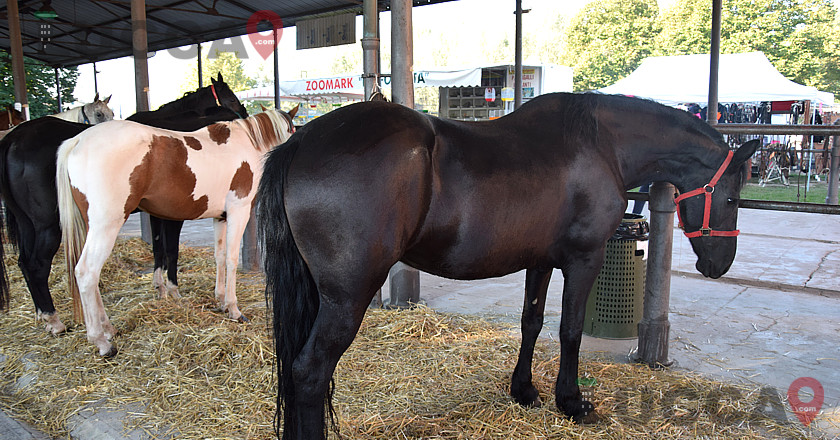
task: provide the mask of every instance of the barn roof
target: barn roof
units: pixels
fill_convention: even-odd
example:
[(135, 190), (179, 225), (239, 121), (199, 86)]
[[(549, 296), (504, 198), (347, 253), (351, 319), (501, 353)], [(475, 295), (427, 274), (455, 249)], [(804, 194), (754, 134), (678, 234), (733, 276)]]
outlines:
[[(55, 67), (66, 67), (132, 55), (131, 15), (130, 0), (18, 0), (21, 23), (24, 55)], [(149, 52), (246, 34), (246, 23), (252, 14), (260, 10), (271, 10), (282, 18), (284, 27), (294, 26), (299, 20), (350, 12), (361, 14), (362, 0), (146, 0), (147, 39)], [(9, 25), (6, 2), (0, 5), (0, 49), (10, 51)], [(59, 15), (53, 19), (41, 19), (32, 14), (46, 6), (51, 7)], [(450, 0), (413, 0), (415, 6), (440, 3)], [(390, 10), (390, 0), (378, 0), (380, 11)]]

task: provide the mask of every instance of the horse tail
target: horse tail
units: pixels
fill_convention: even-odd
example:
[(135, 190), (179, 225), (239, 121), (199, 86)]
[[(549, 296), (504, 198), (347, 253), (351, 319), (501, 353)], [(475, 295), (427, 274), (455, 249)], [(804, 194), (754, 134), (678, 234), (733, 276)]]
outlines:
[[(298, 430), (293, 373), (293, 363), (306, 343), (315, 321), (320, 303), (317, 287), (313, 277), (297, 246), (291, 231), (284, 202), (284, 189), (290, 164), (298, 148), (301, 139), (294, 135), (287, 143), (273, 150), (267, 157), (257, 195), (256, 216), (266, 278), (266, 300), (269, 310), (273, 310), (273, 330), (277, 364), (278, 384), (277, 407), (274, 423), (276, 433), (279, 438), (281, 425), (285, 434), (292, 435)], [(330, 421), (334, 422), (331, 385), (325, 401), (326, 409), (330, 415)]]
[[(0, 209), (0, 310), (8, 311), (10, 300), (10, 291), (5, 263), (4, 239), (12, 245), (17, 246), (18, 241), (17, 239), (18, 235), (17, 224), (12, 212), (9, 210), (6, 201)], [(8, 138), (0, 141), (0, 158), (2, 158), (2, 162), (0, 162), (0, 194), (4, 199), (8, 201), (9, 187), (8, 173), (6, 167), (6, 156), (11, 146)]]
[(75, 322), (82, 322), (83, 318), (79, 289), (75, 273), (75, 268), (78, 262), (86, 237), (87, 227), (81, 212), (75, 202), (73, 197), (67, 164), (70, 154), (80, 142), (77, 136), (63, 142), (57, 153), (57, 161), (56, 182), (61, 228), (63, 232), (62, 237), (65, 253), (65, 261), (67, 270), (68, 288), (72, 295), (73, 301), (73, 314)]

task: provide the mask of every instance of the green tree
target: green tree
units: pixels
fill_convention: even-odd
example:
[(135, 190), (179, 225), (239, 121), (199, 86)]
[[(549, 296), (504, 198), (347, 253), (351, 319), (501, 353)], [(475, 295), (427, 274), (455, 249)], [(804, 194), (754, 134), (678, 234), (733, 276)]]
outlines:
[[(35, 118), (57, 113), (65, 109), (58, 109), (55, 80), (54, 69), (38, 61), (25, 57), (24, 61), (27, 89), (27, 96), (30, 109), (30, 118)], [(0, 51), (0, 76), (2, 80), (0, 84), (0, 106), (4, 106), (15, 102), (14, 88), (10, 54), (4, 51)], [(59, 84), (64, 102), (72, 101), (73, 94), (79, 74), (77, 67), (59, 69)]]
[[(840, 65), (836, 11), (831, 0), (726, 0), (721, 11), (721, 53), (763, 52), (779, 71), (791, 80), (832, 92), (840, 92)], [(711, 2), (704, 0), (680, 0), (662, 16), (663, 30), (657, 38), (657, 55), (671, 55), (708, 53), (711, 35)]]
[(573, 18), (566, 28), (565, 39), (565, 52), (561, 59), (561, 63), (574, 68), (574, 90), (591, 90), (611, 84), (633, 71), (645, 57), (649, 56), (655, 51), (654, 40), (661, 30), (661, 26), (658, 20), (659, 12), (656, 0), (605, 0), (590, 3)]
[[(235, 52), (217, 52), (214, 54), (209, 54), (202, 59), (202, 74), (204, 86), (209, 85), (211, 75), (214, 79), (218, 73), (222, 74), (224, 80), (233, 91), (240, 91), (249, 89), (254, 87), (258, 84), (258, 80), (249, 76), (245, 73), (244, 66), (242, 61)], [(182, 84), (181, 88), (184, 93), (198, 89), (197, 67), (193, 67), (190, 71)]]

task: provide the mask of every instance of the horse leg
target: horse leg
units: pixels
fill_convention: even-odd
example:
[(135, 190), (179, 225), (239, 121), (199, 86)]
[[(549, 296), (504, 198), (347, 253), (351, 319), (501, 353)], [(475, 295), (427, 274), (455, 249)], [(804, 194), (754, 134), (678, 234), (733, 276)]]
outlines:
[(226, 276), (224, 289), (220, 304), (223, 311), (227, 311), (229, 318), (235, 320), (242, 322), (249, 322), (248, 318), (243, 315), (238, 307), (238, 300), (236, 294), (236, 286), (237, 270), (240, 252), (240, 246), (245, 229), (250, 218), (250, 204), (247, 206), (238, 210), (228, 209), (227, 224), (224, 251), (224, 259)]
[(284, 433), (283, 439), (324, 439), (325, 400), (330, 392), (330, 385), (337, 363), (354, 339), (362, 322), (367, 306), (375, 293), (375, 289), (370, 289), (366, 296), (357, 292), (346, 292), (341, 295), (329, 295), (329, 299), (325, 301), (325, 294), (320, 295), (321, 300), (316, 319), (307, 343), (293, 363), (292, 372), (294, 380), (295, 400), (294, 412), (297, 417), (298, 433)]
[[(18, 265), (25, 279), (36, 309), (37, 319), (47, 322), (45, 328), (53, 334), (60, 334), (67, 329), (57, 315), (49, 289), (48, 282), (52, 259), (60, 246), (61, 232), (57, 224), (53, 227), (40, 231), (36, 229), (28, 216), (22, 215), (14, 217), (18, 231), (18, 244), (19, 254)], [(18, 218), (27, 219), (19, 222)]]
[(104, 357), (111, 357), (117, 354), (117, 348), (110, 342), (116, 332), (105, 311), (99, 288), (99, 281), (102, 269), (114, 246), (122, 221), (118, 220), (109, 222), (103, 227), (99, 229), (92, 228), (88, 231), (87, 238), (75, 270), (80, 292), (88, 340), (99, 349), (99, 354)]
[(588, 423), (597, 419), (593, 404), (583, 399), (576, 381), (578, 374), (580, 345), (582, 336), (582, 330), (585, 317), (585, 308), (587, 299), (592, 286), (603, 263), (604, 251), (603, 247), (598, 250), (579, 254), (569, 259), (572, 262), (563, 267), (564, 284), (560, 331), (561, 351), (560, 367), (558, 373), (555, 391), (555, 395), (557, 407), (565, 414), (578, 422)]
[(539, 407), (541, 403), (538, 392), (532, 383), (532, 361), (535, 345), (543, 324), (546, 295), (552, 271), (551, 269), (546, 270), (528, 269), (526, 273), (525, 291), (526, 292), (521, 320), (522, 340), (517, 363), (512, 376), (510, 392), (515, 401), (521, 405)]
[(217, 218), (213, 220), (215, 244), (215, 249), (214, 254), (216, 265), (216, 273), (215, 296), (219, 307), (219, 311), (223, 313), (225, 312), (224, 302), (225, 296), (224, 290), (226, 285), (226, 263), (225, 252), (226, 248), (227, 218)]
[(160, 219), (154, 216), (150, 216), (150, 223), (153, 240), (154, 270), (153, 279), (154, 286), (159, 292), (159, 297), (164, 298), (170, 295), (174, 298), (180, 298), (177, 283), (177, 270), (178, 248), (180, 232), (183, 221), (172, 221)]

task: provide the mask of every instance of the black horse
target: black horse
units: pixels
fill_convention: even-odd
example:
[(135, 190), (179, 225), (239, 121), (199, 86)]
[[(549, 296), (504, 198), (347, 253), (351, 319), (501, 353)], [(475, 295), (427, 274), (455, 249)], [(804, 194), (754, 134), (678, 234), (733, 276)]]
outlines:
[(385, 280), (390, 267), (398, 261), (439, 276), (467, 280), (500, 276), (527, 268), (522, 327), (522, 344), (509, 392), (523, 406), (541, 403), (530, 376), (534, 345), (541, 328), (548, 282), (553, 268), (561, 269), (565, 278), (560, 329), (561, 357), (555, 396), (558, 409), (576, 420), (586, 420), (595, 407), (583, 399), (576, 381), (586, 299), (604, 259), (605, 244), (620, 222), (627, 205), (625, 191), (651, 181), (669, 181), (687, 196), (678, 207), (698, 260), (697, 270), (714, 279), (727, 272), (736, 251), (737, 199), (747, 176), (744, 165), (759, 143), (751, 141), (732, 154), (718, 131), (688, 113), (645, 100), (598, 94), (552, 94), (537, 97), (510, 115), (490, 122), (461, 122), (437, 119), (394, 104), (370, 102), (340, 108), (306, 125), (267, 158), (257, 200), (257, 217), (267, 279), (266, 296), (272, 303), (279, 383), (277, 428), (285, 439), (318, 439), (326, 436), (325, 416), (331, 411), (331, 378), (339, 358), (354, 339), (371, 298)]
[[(66, 328), (57, 315), (48, 284), (52, 260), (60, 245), (61, 238), (55, 182), (56, 164), (56, 153), (61, 143), (91, 126), (47, 117), (23, 123), (0, 141), (0, 194), (5, 204), (4, 214), (8, 240), (17, 246), (19, 253), (19, 264), (36, 308), (38, 318), (45, 321), (47, 330), (55, 334), (63, 332)], [(192, 92), (154, 112), (145, 112), (136, 118), (148, 125), (182, 131), (192, 131), (222, 120), (232, 120), (248, 114), (219, 75), (210, 86)], [(183, 222), (151, 218), (155, 259), (155, 275), (168, 271), (168, 281), (155, 279), (162, 293), (177, 288), (177, 263), (179, 235)], [(5, 265), (0, 265), (0, 307), (8, 306), (9, 289), (6, 277)], [(218, 107), (216, 103), (224, 103), (230, 107)], [(0, 258), (3, 251), (0, 244)]]

